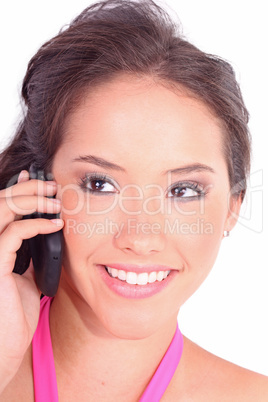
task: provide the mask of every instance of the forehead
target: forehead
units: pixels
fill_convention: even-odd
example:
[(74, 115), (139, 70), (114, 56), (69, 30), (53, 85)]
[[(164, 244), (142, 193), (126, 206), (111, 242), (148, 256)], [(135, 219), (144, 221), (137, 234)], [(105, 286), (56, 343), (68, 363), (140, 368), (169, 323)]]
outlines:
[(216, 118), (203, 102), (188, 95), (185, 91), (164, 86), (149, 79), (121, 77), (93, 89), (89, 91), (80, 104), (68, 118), (65, 128), (65, 146), (69, 146), (71, 153), (97, 153), (99, 156), (118, 159), (123, 159), (128, 155), (130, 162), (132, 157), (137, 162), (146, 160), (153, 163), (157, 162), (186, 163), (195, 161), (213, 163), (215, 157), (223, 156), (223, 133), (220, 120)]

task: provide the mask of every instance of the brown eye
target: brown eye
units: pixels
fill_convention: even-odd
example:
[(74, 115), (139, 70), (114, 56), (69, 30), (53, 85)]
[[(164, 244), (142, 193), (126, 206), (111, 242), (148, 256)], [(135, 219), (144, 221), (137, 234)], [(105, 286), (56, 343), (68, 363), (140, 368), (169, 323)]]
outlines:
[(167, 196), (176, 199), (183, 199), (188, 200), (186, 199), (192, 200), (204, 196), (205, 194), (202, 187), (197, 183), (179, 183), (175, 185), (168, 191)]
[(118, 191), (114, 184), (107, 178), (103, 175), (99, 175), (95, 174), (91, 175), (89, 174), (82, 178), (79, 184), (82, 189), (91, 193), (99, 194), (101, 193), (108, 194), (113, 193), (117, 193)]
[(187, 191), (187, 189), (185, 188), (176, 187), (172, 189), (171, 188), (170, 192), (173, 196), (180, 197), (184, 196)]
[(105, 189), (105, 182), (101, 180), (90, 180), (88, 186), (90, 183), (91, 190), (95, 191), (99, 191), (103, 189), (104, 187)]

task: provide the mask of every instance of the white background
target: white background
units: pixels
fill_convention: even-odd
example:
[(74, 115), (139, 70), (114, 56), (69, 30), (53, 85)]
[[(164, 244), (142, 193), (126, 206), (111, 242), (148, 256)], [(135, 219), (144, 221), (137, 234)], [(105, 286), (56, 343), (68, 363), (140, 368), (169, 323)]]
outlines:
[[(261, 0), (250, 1), (238, 0), (227, 0), (220, 2), (213, 0), (167, 0), (164, 4), (167, 9), (175, 10), (182, 24), (184, 34), (187, 38), (204, 51), (217, 54), (231, 62), (236, 71), (246, 104), (251, 114), (250, 126), (253, 138), (253, 165), (248, 197), (243, 209), (241, 219), (229, 238), (224, 239), (220, 253), (212, 273), (198, 291), (183, 307), (179, 315), (179, 321), (182, 332), (194, 341), (213, 353), (242, 366), (268, 375), (268, 274), (267, 253), (268, 247), (267, 208), (268, 166), (267, 147), (268, 82), (267, 78), (268, 70), (267, 40), (268, 36), (266, 2)], [(0, 105), (1, 116), (0, 147), (4, 145), (13, 132), (19, 115), (19, 91), (28, 61), (42, 43), (57, 33), (60, 28), (93, 2), (89, 0), (77, 0), (68, 2), (64, 0), (47, 0), (43, 2), (28, 0), (1, 2), (0, 7), (1, 24), (0, 29), (1, 60), (0, 69), (0, 86), (1, 90)]]

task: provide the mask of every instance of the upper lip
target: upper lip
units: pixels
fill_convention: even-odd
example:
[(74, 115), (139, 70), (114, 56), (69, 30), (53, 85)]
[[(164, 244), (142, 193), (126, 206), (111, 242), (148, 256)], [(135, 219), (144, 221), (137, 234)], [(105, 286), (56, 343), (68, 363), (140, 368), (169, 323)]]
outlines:
[(156, 264), (144, 265), (140, 265), (124, 263), (113, 263), (111, 264), (109, 263), (104, 265), (107, 267), (114, 268), (118, 270), (123, 270), (129, 272), (133, 272), (137, 273), (146, 272), (148, 273), (156, 271), (156, 272), (161, 271), (168, 271), (176, 269), (169, 266), (168, 266)]

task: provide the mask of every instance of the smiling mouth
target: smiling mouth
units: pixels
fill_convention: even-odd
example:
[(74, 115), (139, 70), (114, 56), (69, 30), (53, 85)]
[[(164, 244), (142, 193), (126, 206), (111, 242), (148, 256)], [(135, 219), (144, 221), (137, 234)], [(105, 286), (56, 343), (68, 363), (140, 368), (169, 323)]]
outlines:
[(106, 271), (107, 271), (110, 276), (110, 277), (118, 279), (132, 285), (145, 285), (150, 284), (156, 282), (161, 282), (167, 278), (171, 271), (170, 270), (164, 271), (154, 271), (149, 273), (145, 272), (139, 273), (121, 270), (120, 270), (106, 266), (105, 267)]

